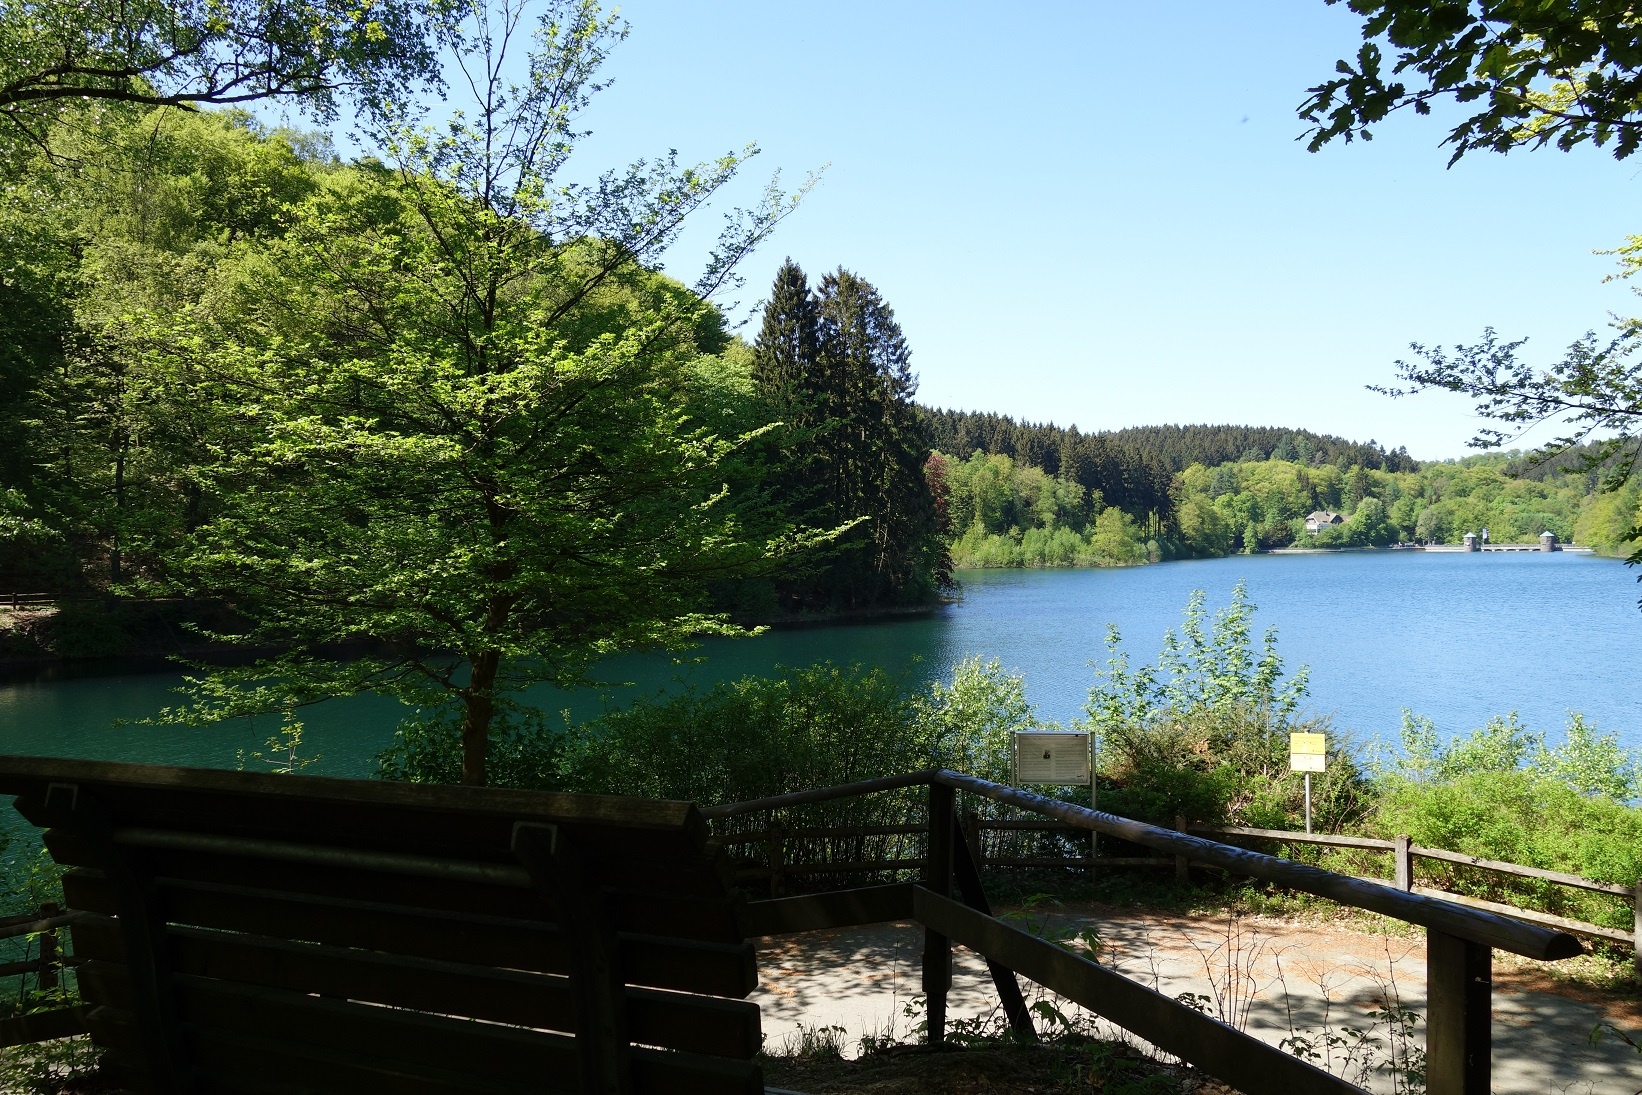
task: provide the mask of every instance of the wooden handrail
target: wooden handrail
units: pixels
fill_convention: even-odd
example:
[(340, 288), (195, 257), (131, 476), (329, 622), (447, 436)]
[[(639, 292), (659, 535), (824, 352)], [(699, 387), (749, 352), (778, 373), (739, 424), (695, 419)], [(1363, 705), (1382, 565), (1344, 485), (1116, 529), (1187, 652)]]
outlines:
[(1413, 845), (1410, 849), (1412, 855), (1522, 877), (1538, 879), (1578, 888), (1625, 897), (1633, 896), (1633, 887), (1587, 879), (1581, 876), (1472, 856), (1460, 853)]
[(809, 790), (753, 801), (702, 808), (702, 816), (713, 819), (857, 796), (893, 789), (936, 783), (1058, 820), (1074, 828), (1102, 833), (1165, 853), (1270, 882), (1435, 930), (1472, 944), (1505, 950), (1539, 960), (1562, 960), (1584, 952), (1573, 935), (1452, 902), (1278, 858), (1091, 809), (945, 769), (934, 769), (833, 787)]
[(1317, 834), (1234, 826), (1211, 826), (1191, 825), (1187, 830), (1192, 833), (1249, 837), (1295, 843), (1356, 848), (1371, 850), (1396, 850), (1396, 841), (1377, 838), (1355, 837), (1330, 834)]
[(1462, 940), (1541, 960), (1561, 960), (1584, 952), (1575, 936), (1387, 886), (1112, 815), (947, 770), (937, 770), (932, 778), (946, 785), (1163, 852), (1316, 895), (1446, 933)]

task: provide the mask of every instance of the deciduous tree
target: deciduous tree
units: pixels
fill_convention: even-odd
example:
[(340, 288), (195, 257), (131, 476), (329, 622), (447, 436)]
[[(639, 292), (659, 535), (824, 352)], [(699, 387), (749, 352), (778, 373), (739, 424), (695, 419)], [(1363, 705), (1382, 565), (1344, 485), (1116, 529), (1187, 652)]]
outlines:
[[(773, 188), (757, 208), (734, 216), (694, 288), (661, 278), (652, 267), (683, 225), (739, 169), (744, 153), (698, 167), (643, 162), (580, 187), (560, 178), (599, 65), (624, 29), (588, 0), (548, 4), (517, 85), (507, 79), (528, 24), (524, 5), (506, 0), (493, 10), (475, 9), (452, 35), (454, 58), (479, 101), (436, 127), (406, 115), (382, 117), (383, 155), (393, 166), (343, 171), (293, 215), (291, 231), (230, 289), (245, 306), (232, 323), (154, 316), (148, 346), (195, 398), (215, 399), (237, 434), (200, 472), (213, 508), (176, 560), (180, 586), (229, 599), (254, 623), (247, 640), (280, 644), (287, 652), (248, 669), (219, 672), (201, 682), (196, 718), (283, 707), (369, 689), (424, 706), (460, 728), (463, 783), (485, 783), (491, 737), (532, 683), (580, 684), (594, 660), (619, 649), (684, 646), (701, 634), (737, 631), (705, 606), (708, 583), (759, 571), (795, 541), (728, 503), (745, 437), (721, 434), (691, 402), (705, 332), (723, 332), (704, 300), (789, 207)], [(334, 643), (369, 642), (369, 655), (338, 663), (325, 657)]]

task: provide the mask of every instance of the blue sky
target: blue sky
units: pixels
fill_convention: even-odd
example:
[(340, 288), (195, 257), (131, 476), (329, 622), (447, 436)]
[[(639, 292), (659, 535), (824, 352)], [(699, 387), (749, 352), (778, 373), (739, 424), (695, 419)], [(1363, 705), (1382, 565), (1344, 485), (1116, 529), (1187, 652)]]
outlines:
[[(822, 183), (747, 266), (743, 302), (762, 297), (782, 257), (791, 254), (813, 277), (842, 264), (875, 283), (894, 307), (913, 348), (924, 402), (1099, 429), (1164, 422), (1231, 422), (1296, 426), (1406, 447), (1419, 458), (1460, 457), (1477, 424), (1464, 400), (1432, 394), (1394, 402), (1363, 387), (1389, 381), (1408, 344), (1471, 341), (1489, 324), (1547, 357), (1615, 312), (1642, 311), (1628, 284), (1602, 284), (1614, 260), (1593, 253), (1642, 228), (1630, 209), (1641, 167), (1592, 151), (1474, 155), (1447, 170), (1441, 118), (1393, 120), (1371, 141), (1306, 153), (1295, 107), (1360, 40), (1350, 11), (1315, 1), (1048, 4), (1012, 12), (997, 4), (636, 0), (620, 8), (633, 30), (605, 70), (615, 81), (585, 116), (593, 132), (576, 161), (587, 172), (667, 149), (701, 160), (757, 140), (763, 150), (728, 198), (747, 202), (777, 166), (789, 181), (828, 164)], [(711, 214), (677, 249), (669, 269), (688, 279), (717, 220)]]

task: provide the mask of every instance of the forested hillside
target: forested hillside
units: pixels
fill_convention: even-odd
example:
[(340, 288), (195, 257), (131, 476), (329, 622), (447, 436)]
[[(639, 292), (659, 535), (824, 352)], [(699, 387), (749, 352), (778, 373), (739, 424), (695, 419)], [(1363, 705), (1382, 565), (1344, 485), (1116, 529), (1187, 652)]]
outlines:
[[(1532, 542), (1544, 531), (1615, 554), (1628, 554), (1638, 515), (1638, 490), (1601, 491), (1603, 468), (1587, 466), (1593, 445), (1545, 462), (1511, 451), (1419, 466), (1403, 450), (1280, 428), (1192, 426), (1138, 427), (1095, 436), (1051, 426), (1018, 423), (1002, 415), (930, 411), (952, 532), (953, 562), (959, 567), (1112, 565), (1293, 547), (1371, 547), (1403, 542), (1458, 543), (1465, 533), (1487, 530), (1493, 543)], [(1340, 515), (1338, 522), (1308, 531), (1305, 519), (1316, 510)], [(1130, 482), (1131, 468), (1148, 487), (1138, 506)]]

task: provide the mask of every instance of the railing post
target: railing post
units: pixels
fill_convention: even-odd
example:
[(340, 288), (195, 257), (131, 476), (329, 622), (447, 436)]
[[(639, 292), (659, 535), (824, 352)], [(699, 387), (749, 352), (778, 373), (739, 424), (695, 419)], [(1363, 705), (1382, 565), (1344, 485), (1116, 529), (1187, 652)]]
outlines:
[[(58, 967), (58, 945), (56, 928), (52, 928), (43, 932), (40, 937), (40, 963), (37, 979), (37, 988), (42, 995), (53, 993), (57, 990), (59, 984)], [(47, 920), (59, 916), (62, 910), (55, 902), (47, 902), (41, 905), (39, 912), (41, 920)]]
[(1411, 893), (1413, 885), (1413, 862), (1411, 837), (1406, 834), (1399, 834), (1395, 838), (1394, 858), (1395, 856), (1394, 877), (1396, 888)]
[[(1189, 861), (1187, 857), (1176, 855), (1175, 860), (1175, 877), (1177, 882), (1184, 884), (1189, 882)], [(1176, 814), (1174, 829), (1178, 832), (1187, 833), (1187, 824), (1184, 816)]]
[(1638, 880), (1635, 886), (1633, 902), (1633, 936), (1634, 972), (1638, 981), (1642, 983), (1642, 880)]
[(770, 868), (770, 894), (772, 898), (780, 897), (785, 893), (784, 878), (784, 830), (779, 821), (772, 814), (767, 833), (767, 851)]
[[(974, 811), (965, 811), (960, 819), (964, 839), (962, 843), (954, 842), (954, 886), (957, 894), (967, 906), (988, 916), (992, 916), (992, 908), (984, 890), (979, 857), (979, 823)], [(1035, 1042), (1037, 1037), (1015, 972), (989, 956), (985, 961), (999, 994), (1000, 1003), (1016, 1037), (1025, 1042)]]
[(1430, 1095), (1489, 1095), (1491, 1074), (1491, 947), (1428, 928), (1427, 1089)]
[[(955, 824), (955, 790), (941, 783), (931, 783), (929, 787), (928, 808), (929, 833), (924, 880), (925, 887), (943, 897), (951, 898), (953, 880)], [(927, 1041), (930, 1046), (944, 1044), (947, 995), (950, 987), (952, 944), (947, 936), (926, 927), (923, 960), (922, 983), (927, 1005)]]
[(978, 873), (984, 866), (979, 819), (977, 814), (972, 810), (964, 810), (960, 816), (960, 823), (965, 842), (969, 850), (971, 860)]

